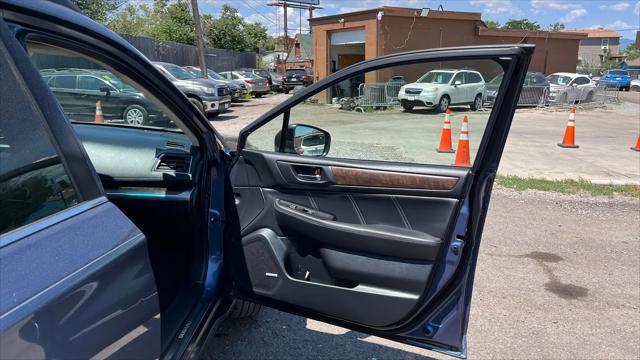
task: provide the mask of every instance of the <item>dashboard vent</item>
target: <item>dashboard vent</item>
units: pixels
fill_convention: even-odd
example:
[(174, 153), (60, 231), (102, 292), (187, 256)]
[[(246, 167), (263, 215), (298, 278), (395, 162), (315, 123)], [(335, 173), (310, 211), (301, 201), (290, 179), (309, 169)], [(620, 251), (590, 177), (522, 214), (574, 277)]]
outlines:
[(165, 154), (161, 156), (161, 157), (155, 170), (163, 172), (165, 171), (185, 173), (188, 173), (190, 165), (190, 158), (188, 155), (172, 154)]
[(184, 144), (177, 142), (169, 140), (165, 143), (166, 148), (167, 147), (183, 149), (186, 147)]

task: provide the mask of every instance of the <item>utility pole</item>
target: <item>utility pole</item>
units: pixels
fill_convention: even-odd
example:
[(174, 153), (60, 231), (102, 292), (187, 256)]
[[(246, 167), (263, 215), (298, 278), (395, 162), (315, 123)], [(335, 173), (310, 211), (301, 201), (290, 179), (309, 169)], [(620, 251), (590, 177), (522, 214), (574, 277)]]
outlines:
[(203, 36), (197, 0), (191, 0), (191, 5), (194, 19), (195, 31), (197, 56), (199, 65), (201, 72), (201, 77), (206, 79), (208, 76), (206, 64), (205, 59), (205, 52)]

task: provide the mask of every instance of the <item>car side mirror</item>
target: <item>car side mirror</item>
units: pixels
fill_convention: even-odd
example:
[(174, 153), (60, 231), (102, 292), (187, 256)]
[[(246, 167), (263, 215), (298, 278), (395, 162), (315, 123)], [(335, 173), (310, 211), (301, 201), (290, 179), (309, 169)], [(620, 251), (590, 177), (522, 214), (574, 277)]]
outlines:
[(285, 153), (291, 153), (306, 156), (318, 157), (327, 155), (330, 149), (331, 137), (328, 132), (319, 128), (313, 126), (301, 124), (293, 124), (288, 126), (284, 139), (284, 144), (282, 137), (282, 130), (276, 134), (274, 144), (275, 151), (281, 151)]
[(578, 85), (579, 84), (575, 83), (570, 86), (574, 87), (578, 87)]
[(108, 96), (111, 94), (111, 89), (108, 87), (101, 87), (99, 90), (99, 91), (105, 93), (107, 97)]
[(458, 86), (462, 84), (463, 83), (459, 80), (454, 82), (454, 86)]

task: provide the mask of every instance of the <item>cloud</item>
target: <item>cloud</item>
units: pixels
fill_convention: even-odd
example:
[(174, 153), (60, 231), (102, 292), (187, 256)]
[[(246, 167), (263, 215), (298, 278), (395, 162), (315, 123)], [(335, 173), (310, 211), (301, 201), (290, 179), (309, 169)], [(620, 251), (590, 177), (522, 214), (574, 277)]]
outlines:
[(570, 10), (566, 15), (565, 15), (559, 18), (560, 23), (561, 22), (570, 23), (577, 19), (586, 15), (587, 14), (587, 10), (581, 7)]
[(616, 20), (616, 21), (610, 24), (606, 25), (606, 28), (613, 29), (627, 29), (632, 28), (632, 26), (625, 22), (620, 20)]
[(634, 7), (634, 14), (636, 15), (640, 15), (640, 1), (636, 2), (636, 3)]
[(471, 0), (470, 3), (473, 6), (483, 6), (482, 12), (487, 14), (496, 15), (502, 14), (515, 15), (521, 15), (522, 13), (521, 9), (518, 8), (513, 1), (509, 0)]
[(617, 2), (619, 3), (611, 4), (604, 4), (598, 7), (602, 10), (622, 11), (626, 10), (630, 6), (631, 5), (627, 2)]
[(543, 10), (547, 9), (558, 10), (566, 10), (582, 8), (582, 6), (577, 4), (561, 2), (553, 0), (531, 0), (530, 4), (532, 8), (537, 9)]

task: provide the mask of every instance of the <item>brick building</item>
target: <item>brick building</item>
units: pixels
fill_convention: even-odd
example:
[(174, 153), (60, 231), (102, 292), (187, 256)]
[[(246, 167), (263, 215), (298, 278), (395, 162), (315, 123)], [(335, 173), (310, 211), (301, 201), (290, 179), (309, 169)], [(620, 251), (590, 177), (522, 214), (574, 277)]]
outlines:
[(313, 36), (314, 72), (316, 79), (320, 79), (335, 71), (360, 61), (383, 55), (413, 50), (446, 47), (495, 44), (522, 43), (536, 44), (536, 49), (530, 67), (530, 71), (539, 71), (545, 74), (562, 71), (575, 71), (577, 65), (579, 41), (586, 38), (586, 34), (577, 32), (556, 32), (490, 29), (482, 22), (480, 13), (392, 7), (384, 7), (309, 19)]

